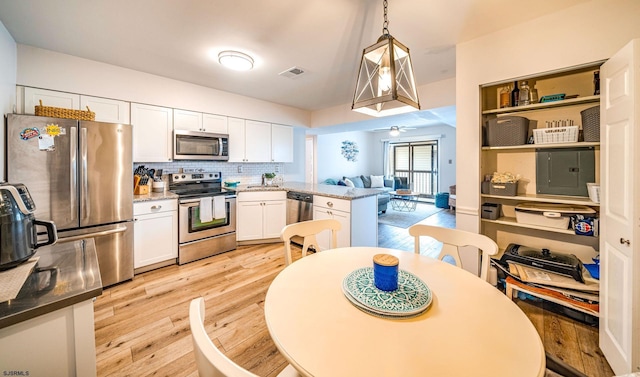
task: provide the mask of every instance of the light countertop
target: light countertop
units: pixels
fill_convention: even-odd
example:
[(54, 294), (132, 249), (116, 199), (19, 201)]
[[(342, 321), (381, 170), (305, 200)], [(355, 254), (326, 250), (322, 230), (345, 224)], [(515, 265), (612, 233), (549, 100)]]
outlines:
[(377, 195), (386, 191), (373, 188), (355, 188), (343, 186), (322, 184), (312, 184), (300, 182), (285, 182), (276, 186), (246, 185), (240, 185), (235, 188), (225, 188), (226, 190), (239, 192), (264, 191), (295, 191), (309, 194), (318, 195), (342, 199), (351, 200)]
[(171, 199), (177, 199), (179, 195), (166, 190), (162, 192), (150, 192), (149, 194), (139, 195), (134, 195), (133, 203), (140, 202), (151, 201)]

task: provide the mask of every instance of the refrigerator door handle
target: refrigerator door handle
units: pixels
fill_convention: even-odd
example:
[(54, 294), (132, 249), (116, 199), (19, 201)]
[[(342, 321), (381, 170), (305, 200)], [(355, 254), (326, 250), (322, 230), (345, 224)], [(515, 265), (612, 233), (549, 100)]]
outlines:
[(72, 219), (77, 219), (77, 192), (78, 188), (77, 169), (77, 129), (74, 127), (70, 127), (70, 131), (71, 135), (70, 140), (70, 202), (70, 214)]
[(82, 171), (81, 196), (83, 202), (81, 208), (82, 210), (81, 219), (86, 219), (90, 211), (90, 200), (87, 199), (88, 193), (88, 188), (87, 149), (88, 140), (87, 139), (87, 130), (85, 127), (81, 127), (81, 132), (80, 143), (81, 147)]
[(117, 228), (98, 232), (79, 235), (62, 238), (58, 238), (58, 243), (68, 242), (75, 241), (87, 238), (98, 237), (110, 235), (123, 232), (127, 230), (127, 227), (119, 227)]

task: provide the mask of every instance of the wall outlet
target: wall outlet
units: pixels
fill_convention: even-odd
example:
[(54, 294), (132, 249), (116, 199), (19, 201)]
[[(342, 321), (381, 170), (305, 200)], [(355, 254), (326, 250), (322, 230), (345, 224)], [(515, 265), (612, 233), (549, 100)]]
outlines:
[(243, 173), (243, 167), (244, 166), (240, 165), (238, 167), (238, 173)]

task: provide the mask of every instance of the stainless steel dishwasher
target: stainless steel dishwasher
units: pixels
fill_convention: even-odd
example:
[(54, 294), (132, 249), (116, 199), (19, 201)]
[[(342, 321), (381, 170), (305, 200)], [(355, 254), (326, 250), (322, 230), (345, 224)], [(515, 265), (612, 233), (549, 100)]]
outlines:
[(287, 193), (287, 225), (290, 224), (313, 219), (313, 196), (314, 195), (300, 192), (291, 191)]

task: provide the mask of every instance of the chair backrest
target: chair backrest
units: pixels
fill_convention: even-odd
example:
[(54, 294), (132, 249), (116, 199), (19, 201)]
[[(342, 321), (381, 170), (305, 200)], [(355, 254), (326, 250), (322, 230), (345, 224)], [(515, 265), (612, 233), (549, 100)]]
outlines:
[(409, 188), (408, 179), (407, 177), (394, 177), (394, 189), (407, 189)]
[(490, 265), (490, 257), (497, 254), (499, 250), (497, 245), (493, 240), (486, 236), (481, 234), (460, 230), (421, 224), (415, 224), (409, 228), (409, 234), (415, 238), (414, 245), (414, 249), (415, 253), (420, 254), (420, 236), (427, 236), (435, 239), (443, 243), (442, 249), (438, 257), (441, 260), (449, 254), (454, 259), (458, 267), (462, 266), (458, 249), (459, 247), (468, 246), (476, 247), (482, 251), (481, 273), (480, 278), (488, 282), (488, 277)]
[(205, 310), (205, 303), (203, 297), (191, 300), (189, 314), (190, 325), (193, 341), (194, 353), (198, 371), (200, 377), (256, 377), (258, 376), (244, 369), (225, 356), (213, 343), (209, 337), (204, 326)]
[(290, 224), (284, 227), (281, 232), (281, 238), (284, 242), (285, 250), (285, 261), (287, 266), (292, 262), (291, 247), (291, 238), (295, 236), (303, 237), (302, 257), (306, 256), (309, 247), (314, 246), (316, 251), (320, 251), (316, 236), (319, 233), (325, 230), (331, 230), (331, 248), (337, 248), (337, 232), (341, 229), (341, 225), (339, 221), (332, 219), (322, 219), (318, 220), (311, 220)]

